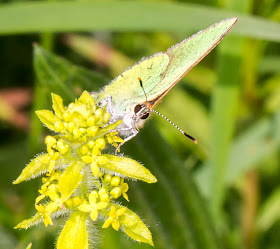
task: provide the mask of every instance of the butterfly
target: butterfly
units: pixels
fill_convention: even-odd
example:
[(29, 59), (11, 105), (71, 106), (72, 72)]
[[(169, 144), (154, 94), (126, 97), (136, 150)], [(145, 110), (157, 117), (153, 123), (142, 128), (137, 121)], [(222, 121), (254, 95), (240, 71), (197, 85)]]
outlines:
[[(225, 36), (235, 24), (238, 18), (230, 18), (222, 21), (213, 25), (208, 28), (197, 33), (170, 48), (165, 52), (160, 52), (148, 57), (144, 57), (138, 63), (127, 69), (113, 80), (110, 84), (105, 86), (99, 93), (92, 93), (93, 99), (102, 106), (106, 106), (107, 111), (111, 114), (109, 122), (113, 123), (122, 119), (122, 123), (117, 127), (117, 131), (124, 137), (124, 143), (136, 136), (151, 112), (157, 112), (153, 110), (154, 106), (168, 93), (173, 86), (215, 47)], [(184, 132), (176, 126), (182, 133), (196, 142), (196, 140)], [(120, 147), (123, 143), (120, 143), (116, 153)]]

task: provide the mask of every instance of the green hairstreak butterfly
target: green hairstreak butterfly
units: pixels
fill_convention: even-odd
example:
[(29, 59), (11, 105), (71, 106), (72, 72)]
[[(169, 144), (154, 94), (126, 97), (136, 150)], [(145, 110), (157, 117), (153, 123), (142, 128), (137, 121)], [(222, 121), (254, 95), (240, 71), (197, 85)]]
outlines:
[[(234, 25), (238, 19), (232, 18), (215, 24), (206, 29), (201, 31), (187, 39), (171, 47), (165, 52), (160, 52), (155, 54), (150, 57), (144, 58), (138, 63), (127, 69), (113, 80), (110, 84), (106, 86), (98, 93), (91, 93), (94, 100), (104, 106), (106, 104), (107, 111), (111, 114), (109, 122), (115, 122), (119, 120), (124, 121), (116, 128), (120, 135), (124, 136), (126, 142), (138, 134), (139, 128), (143, 125), (149, 114), (153, 109), (156, 103), (167, 94), (172, 87), (188, 72), (214, 48), (224, 37)], [(185, 134), (195, 141), (193, 138)]]

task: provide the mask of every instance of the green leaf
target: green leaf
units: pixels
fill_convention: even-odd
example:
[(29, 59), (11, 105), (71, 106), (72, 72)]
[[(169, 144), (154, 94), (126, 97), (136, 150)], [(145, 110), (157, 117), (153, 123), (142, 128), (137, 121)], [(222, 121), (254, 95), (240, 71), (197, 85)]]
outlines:
[(82, 91), (87, 90), (90, 92), (93, 90), (99, 90), (106, 82), (103, 77), (99, 75), (74, 65), (68, 61), (65, 60), (48, 52), (37, 45), (34, 48), (34, 64), (36, 75), (42, 87), (46, 87), (50, 92), (55, 93), (63, 97), (66, 102), (72, 101), (82, 93)]
[(239, 89), (240, 71), (242, 51), (242, 41), (234, 36), (229, 39), (225, 40), (223, 44), (218, 48), (220, 52), (219, 54), (218, 61), (219, 72), (216, 87), (215, 87), (212, 99), (212, 130), (210, 158), (212, 173), (211, 185), (207, 187), (212, 188), (212, 196), (211, 200), (212, 210), (217, 219), (221, 220), (220, 213), (225, 191), (224, 176), (225, 174), (229, 151), (234, 130), (234, 125), (235, 123)]
[(260, 74), (276, 73), (280, 74), (280, 58), (279, 56), (275, 56), (271, 55), (265, 57), (260, 61), (258, 70)]
[(280, 188), (276, 188), (273, 192), (263, 204), (260, 211), (259, 215), (257, 219), (257, 227), (260, 232), (262, 232), (266, 231), (271, 228), (271, 227), (274, 223), (280, 219), (280, 214), (279, 210), (280, 204)]
[[(211, 106), (211, 123), (212, 127), (211, 132), (212, 137), (210, 139), (211, 142), (210, 147), (209, 163), (211, 168), (211, 180), (209, 188), (211, 188), (211, 209), (214, 219), (218, 221), (217, 224), (222, 225), (223, 222), (222, 207), (225, 196), (226, 185), (224, 181), (227, 168), (226, 169), (231, 143), (235, 128), (236, 114), (238, 105), (240, 79), (241, 75), (241, 64), (243, 56), (244, 46), (244, 39), (231, 36), (224, 40), (218, 47), (218, 55), (217, 82), (214, 89)], [(249, 12), (250, 0), (230, 0), (224, 3), (224, 8), (234, 9), (243, 12)]]
[[(47, 154), (42, 154), (34, 159), (25, 167), (20, 175), (13, 183), (14, 184), (18, 184), (29, 179), (37, 177), (42, 174), (48, 172), (49, 162), (49, 155)], [(59, 157), (56, 161), (54, 169), (63, 169), (72, 162), (71, 161), (63, 157)]]
[(71, 196), (74, 191), (78, 186), (82, 178), (81, 170), (84, 165), (84, 163), (80, 162), (75, 162), (70, 165), (67, 168), (60, 177), (59, 179), (58, 186), (60, 192), (62, 196), (61, 197), (62, 200), (66, 200)]
[[(154, 246), (151, 233), (150, 231), (140, 218), (139, 216), (134, 213), (134, 212), (127, 208), (125, 214), (119, 217), (119, 218), (120, 223), (123, 230), (129, 237), (139, 242), (142, 242), (147, 243), (153, 246)], [(114, 204), (118, 209), (123, 208), (123, 206)]]
[(127, 68), (134, 64), (135, 62), (134, 60), (124, 54), (121, 53), (117, 50), (113, 48), (108, 45), (108, 46), (103, 42), (93, 38), (92, 36), (70, 34), (65, 37), (65, 42), (71, 49), (77, 53), (82, 57), (94, 63), (100, 63), (100, 48), (104, 49), (109, 55), (109, 60), (108, 57), (103, 57), (102, 64), (110, 69), (112, 75), (117, 75), (123, 72)]
[(140, 180), (144, 181), (148, 183), (153, 183), (157, 182), (157, 179), (151, 173), (151, 172), (135, 160), (123, 157), (110, 155), (103, 155), (106, 156), (109, 160), (109, 162), (101, 166), (102, 168), (115, 172), (117, 172), (123, 175), (131, 178)]
[(52, 93), (52, 98), (53, 106), (52, 106), (54, 110), (56, 115), (60, 118), (62, 119), (63, 118), (62, 116), (65, 110), (63, 103), (63, 99), (58, 95)]
[(31, 179), (29, 178), (34, 178), (42, 174), (43, 173), (47, 172), (49, 164), (49, 156), (48, 154), (45, 154), (41, 155), (32, 160), (23, 170), (19, 177), (12, 183), (14, 184), (18, 184), (22, 182)]
[[(249, 170), (258, 167), (259, 163), (265, 161), (263, 160), (273, 153), (276, 152), (280, 144), (280, 112), (279, 112), (269, 118), (263, 118), (261, 119), (245, 131), (239, 135), (240, 136), (236, 139), (231, 147), (228, 162), (226, 175), (225, 179), (225, 183), (228, 185), (232, 184)], [(211, 193), (207, 183), (209, 183), (211, 174), (211, 170), (208, 164), (205, 164), (196, 173), (195, 177), (199, 187), (206, 197), (209, 198), (211, 197)]]
[(57, 249), (87, 249), (88, 247), (88, 239), (86, 227), (86, 220), (88, 216), (88, 214), (83, 212), (73, 212), (68, 220), (59, 236), (57, 243)]
[[(276, 74), (276, 76), (269, 78), (266, 82), (265, 80), (264, 84), (268, 89), (262, 94), (267, 96), (265, 99), (265, 109), (270, 112), (276, 112), (279, 110), (280, 104), (280, 89), (279, 82), (280, 78), (279, 74)], [(269, 90), (269, 94), (267, 94), (268, 92)]]
[(14, 229), (27, 229), (33, 226), (38, 224), (39, 223), (43, 222), (43, 218), (41, 214), (37, 212), (32, 218), (25, 220), (24, 220), (14, 227)]
[[(66, 1), (64, 2), (31, 2), (7, 4), (1, 7), (0, 12), (0, 34), (24, 33), (33, 32), (56, 32), (79, 31), (107, 30), (118, 31), (153, 31), (157, 30), (170, 31), (179, 31), (184, 32), (202, 29), (214, 23), (226, 18), (235, 16), (239, 18), (238, 27), (231, 32), (237, 35), (249, 36), (255, 38), (273, 41), (280, 41), (280, 24), (263, 18), (243, 14), (223, 9), (206, 6), (187, 3), (155, 2), (123, 1), (98, 2), (92, 1), (80, 2)], [(145, 18), (142, 17), (145, 12)]]
[(42, 123), (46, 125), (46, 127), (50, 129), (50, 130), (54, 130), (54, 131), (56, 130), (54, 124), (58, 121), (59, 123), (60, 119), (53, 114), (54, 113), (48, 110), (39, 110), (35, 112), (37, 113), (36, 114), (39, 118)]

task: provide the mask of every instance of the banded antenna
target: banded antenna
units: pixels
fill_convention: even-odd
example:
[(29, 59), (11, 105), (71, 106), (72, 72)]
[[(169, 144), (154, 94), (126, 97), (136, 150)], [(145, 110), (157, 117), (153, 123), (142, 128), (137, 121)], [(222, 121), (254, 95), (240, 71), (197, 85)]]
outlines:
[[(180, 128), (172, 122), (172, 121), (162, 114), (154, 110), (150, 109), (149, 110), (148, 108), (149, 112), (153, 112), (164, 118), (166, 120), (177, 129), (184, 135), (188, 138), (192, 140), (195, 144), (197, 144), (197, 140), (196, 139), (185, 132)], [(138, 78), (140, 85), (143, 90), (144, 94), (146, 98), (146, 103), (147, 101), (147, 96), (145, 92), (141, 78)], [(144, 112), (142, 116), (146, 115), (147, 113), (148, 112)]]
[(154, 110), (150, 109), (150, 112), (153, 112), (164, 118), (166, 120), (172, 125), (176, 128), (184, 135), (190, 139), (196, 144), (197, 144), (197, 140), (185, 132), (180, 128), (172, 122), (172, 121), (162, 114)]

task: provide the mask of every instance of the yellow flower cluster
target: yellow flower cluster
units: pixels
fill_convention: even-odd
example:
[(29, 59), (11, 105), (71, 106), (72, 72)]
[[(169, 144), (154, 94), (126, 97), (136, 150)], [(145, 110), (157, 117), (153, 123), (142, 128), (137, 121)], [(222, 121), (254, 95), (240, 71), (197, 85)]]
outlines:
[(152, 183), (158, 180), (141, 164), (131, 159), (120, 156), (108, 155), (103, 152), (107, 144), (117, 147), (123, 140), (117, 136), (116, 128), (122, 121), (111, 124), (109, 122), (110, 116), (105, 107), (101, 108), (96, 105), (88, 92), (84, 92), (75, 102), (65, 107), (60, 96), (52, 94), (54, 113), (47, 110), (36, 111), (36, 113), (40, 120), (51, 130), (57, 133), (53, 136), (49, 135), (45, 138), (47, 153), (38, 156), (24, 169), (19, 177), (15, 180), (14, 185), (45, 173), (42, 179), (42, 185), (39, 191), (40, 195), (36, 198), (35, 205), (37, 212), (33, 217), (18, 224), (15, 228), (28, 228), (43, 221), (45, 226), (53, 225), (53, 218), (63, 214), (72, 213), (58, 239), (57, 248), (69, 248), (71, 241), (67, 235), (80, 228), (82, 237), (79, 238), (84, 245), (88, 245), (85, 223), (89, 216), (93, 222), (101, 216), (105, 221), (103, 228), (111, 226), (116, 230), (120, 228), (132, 238), (152, 245), (152, 238), (149, 230), (136, 214), (127, 208), (114, 202), (121, 196), (128, 201), (128, 184), (123, 181), (125, 177), (141, 180)]

